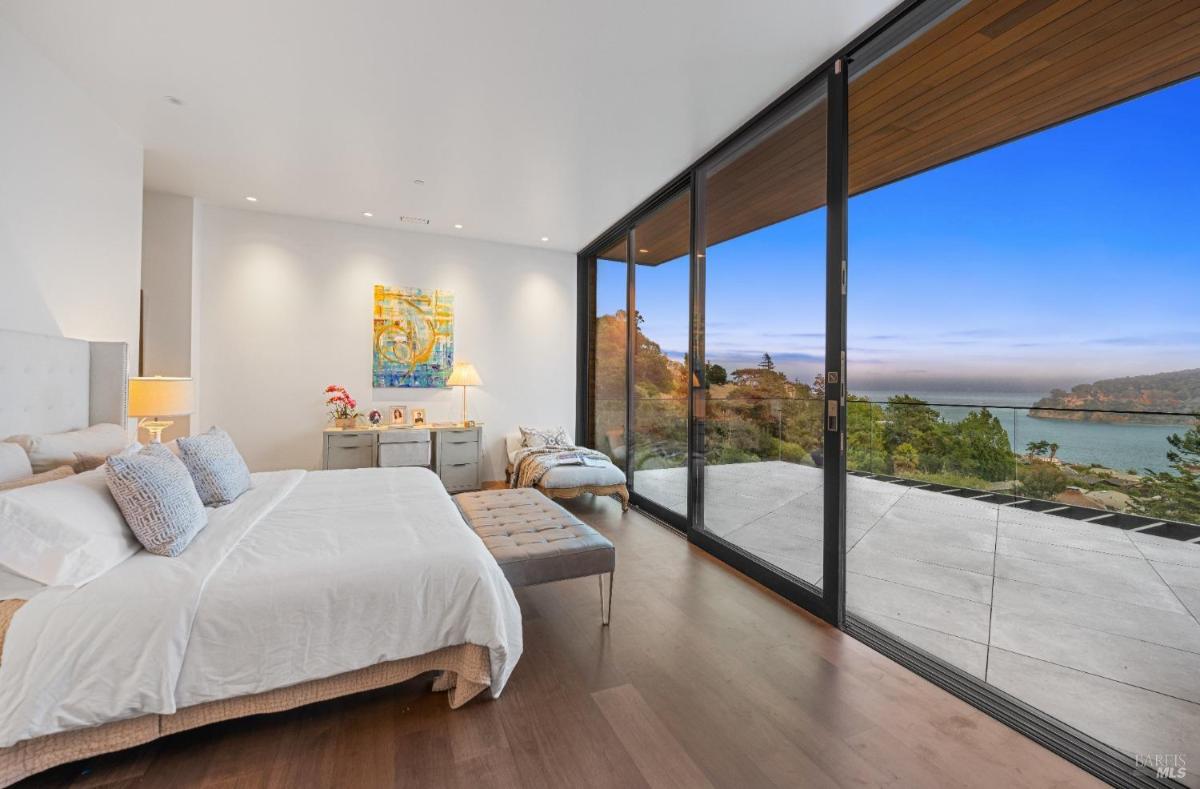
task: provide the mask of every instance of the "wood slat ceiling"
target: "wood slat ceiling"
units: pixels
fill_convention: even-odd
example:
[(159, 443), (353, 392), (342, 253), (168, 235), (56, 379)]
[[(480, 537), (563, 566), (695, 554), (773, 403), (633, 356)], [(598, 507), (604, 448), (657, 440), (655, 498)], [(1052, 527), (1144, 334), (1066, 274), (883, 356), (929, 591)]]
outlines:
[[(974, 0), (850, 82), (850, 193), (855, 195), (1156, 88), (1200, 73), (1200, 0)], [(708, 185), (707, 230), (709, 246), (817, 208), (825, 204), (825, 104), (822, 100), (711, 176)], [(643, 222), (636, 230), (639, 263), (656, 264), (687, 254), (689, 243), (687, 200), (670, 203)], [(601, 257), (624, 260), (623, 242)]]

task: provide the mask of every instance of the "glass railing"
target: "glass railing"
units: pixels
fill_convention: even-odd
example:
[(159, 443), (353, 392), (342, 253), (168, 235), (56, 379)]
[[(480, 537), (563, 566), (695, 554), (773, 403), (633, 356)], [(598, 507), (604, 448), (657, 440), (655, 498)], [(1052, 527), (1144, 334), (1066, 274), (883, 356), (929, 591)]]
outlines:
[[(1181, 540), (1200, 535), (1200, 500), (1200, 458), (1180, 452), (1169, 439), (1200, 430), (1200, 417), (1186, 412), (1042, 408), (893, 399), (884, 401), (850, 398), (847, 411), (847, 467), (851, 473), (930, 491), (1051, 512), (1067, 517), (1166, 534)], [(823, 466), (823, 399), (778, 397), (760, 398), (709, 398), (705, 410), (705, 458), (708, 465), (774, 461), (817, 467)], [(682, 468), (687, 463), (687, 402), (685, 398), (636, 398), (636, 446), (632, 465), (635, 470)], [(597, 405), (598, 420), (611, 429), (596, 432), (602, 449), (618, 456), (624, 451), (624, 402), (607, 401), (611, 415)], [(1173, 523), (1193, 527), (1195, 532), (1171, 528)]]
[(877, 401), (853, 399), (848, 404), (848, 468), (853, 472), (946, 493), (985, 500), (1183, 539), (1200, 536), (1200, 529), (1175, 529), (1171, 524), (1200, 525), (1200, 458), (1183, 455), (1171, 442), (1172, 436), (1186, 437), (1200, 422), (1196, 415), (1184, 412), (1021, 407), (895, 400)]

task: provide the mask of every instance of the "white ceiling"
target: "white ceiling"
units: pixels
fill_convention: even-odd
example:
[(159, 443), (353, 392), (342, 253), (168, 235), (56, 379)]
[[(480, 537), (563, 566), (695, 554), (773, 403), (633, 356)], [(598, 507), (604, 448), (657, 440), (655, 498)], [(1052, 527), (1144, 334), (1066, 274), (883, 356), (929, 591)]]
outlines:
[(93, 0), (0, 0), (0, 13), (81, 85), (107, 113), (145, 145), (147, 187), (260, 210), (415, 229), (398, 221), (401, 215), (428, 217), (428, 231), (534, 245), (575, 251), (887, 11), (896, 0), (475, 0)]

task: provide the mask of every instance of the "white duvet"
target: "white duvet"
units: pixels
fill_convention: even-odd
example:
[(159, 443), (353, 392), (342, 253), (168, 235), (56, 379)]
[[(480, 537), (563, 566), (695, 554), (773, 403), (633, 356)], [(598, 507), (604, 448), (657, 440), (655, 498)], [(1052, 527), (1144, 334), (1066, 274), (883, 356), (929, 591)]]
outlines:
[(31, 598), (18, 613), (8, 631), (0, 664), (0, 748), (31, 737), (152, 713), (168, 714), (196, 703), (260, 692), (466, 643), (484, 645), (491, 653), (491, 693), (499, 695), (522, 652), (521, 615), (510, 585), (480, 540), (466, 525), (436, 476), (424, 469), (365, 469), (321, 472), (286, 471), (254, 474), (252, 489), (228, 506), (209, 510), (211, 521), (182, 556), (172, 559), (141, 552), (82, 588), (48, 587)]

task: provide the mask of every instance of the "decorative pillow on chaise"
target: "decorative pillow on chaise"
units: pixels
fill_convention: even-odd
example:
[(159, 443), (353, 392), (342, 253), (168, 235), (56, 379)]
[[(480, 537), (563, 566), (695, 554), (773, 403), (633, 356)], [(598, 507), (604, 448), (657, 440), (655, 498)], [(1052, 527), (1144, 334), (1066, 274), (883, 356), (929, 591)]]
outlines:
[(80, 586), (106, 572), (139, 551), (140, 546), (129, 529), (106, 485), (104, 473), (98, 470), (0, 494), (0, 565), (22, 576), (47, 585)]
[(76, 453), (101, 454), (106, 456), (125, 449), (129, 442), (125, 427), (114, 424), (98, 424), (85, 429), (52, 434), (19, 435), (10, 437), (5, 441), (15, 443), (22, 447), (28, 455), (34, 474), (56, 468), (63, 465), (74, 465)]
[(0, 484), (20, 480), (32, 476), (33, 472), (28, 455), (22, 447), (15, 443), (0, 443)]
[(177, 442), (180, 456), (187, 468), (203, 503), (207, 506), (219, 506), (235, 500), (250, 487), (250, 473), (246, 464), (229, 435), (215, 425), (206, 433), (199, 436), (179, 438)]
[(137, 453), (113, 455), (104, 465), (103, 472), (110, 491), (134, 536), (152, 554), (178, 557), (207, 523), (207, 514), (186, 466), (162, 444), (150, 444)]
[(22, 488), (66, 478), (74, 475), (75, 473), (71, 466), (61, 466), (49, 471), (6, 482), (0, 482), (0, 492)]
[(521, 433), (523, 446), (530, 448), (569, 448), (574, 445), (564, 428), (559, 427), (543, 429), (522, 426), (518, 428)]

